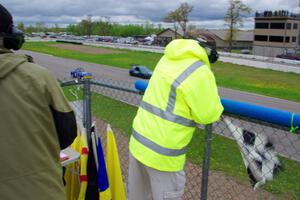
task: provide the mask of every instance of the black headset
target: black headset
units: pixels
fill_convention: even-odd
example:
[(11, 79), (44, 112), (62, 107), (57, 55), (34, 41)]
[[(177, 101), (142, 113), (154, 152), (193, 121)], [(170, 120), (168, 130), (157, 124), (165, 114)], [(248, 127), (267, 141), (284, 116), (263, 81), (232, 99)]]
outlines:
[(210, 63), (214, 63), (218, 60), (219, 56), (218, 52), (217, 52), (216, 48), (212, 48), (208, 46), (208, 45), (201, 42), (198, 42), (200, 46), (204, 48), (205, 49), (208, 56), (208, 58)]
[(12, 23), (9, 27), (7, 32), (1, 32), (0, 35), (3, 39), (3, 44), (6, 49), (8, 49), (19, 50), (22, 46), (25, 41), (24, 38), (24, 33), (13, 25)]

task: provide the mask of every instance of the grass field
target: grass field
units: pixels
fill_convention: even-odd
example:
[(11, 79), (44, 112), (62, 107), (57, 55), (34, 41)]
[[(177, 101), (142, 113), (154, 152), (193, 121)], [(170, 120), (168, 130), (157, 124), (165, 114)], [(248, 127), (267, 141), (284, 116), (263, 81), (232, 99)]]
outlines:
[[(247, 173), (245, 168), (237, 145), (234, 141), (218, 135), (214, 134), (212, 141), (210, 165), (210, 169), (223, 172), (226, 176), (233, 177), (237, 181), (243, 183), (248, 183), (249, 181)], [(113, 99), (92, 92), (92, 106), (93, 116), (101, 119), (111, 124), (113, 127), (118, 129), (128, 137), (130, 136), (132, 122), (137, 112), (137, 108)], [(280, 196), (285, 195), (283, 199), (299, 199), (300, 197), (299, 181), (300, 169), (300, 163), (284, 158), (280, 158), (280, 159), (284, 166), (284, 171), (279, 174), (272, 182), (268, 183), (264, 186), (265, 190)], [(192, 140), (188, 148), (187, 159), (194, 163), (201, 166), (204, 152), (205, 138), (202, 131), (196, 131)], [(64, 90), (70, 100), (75, 100), (73, 96), (69, 93), (69, 87)]]
[[(300, 74), (280, 72), (266, 69), (260, 69), (221, 62), (217, 62), (212, 66), (212, 70), (214, 71), (218, 85), (223, 87), (246, 91), (269, 96), (300, 102), (300, 86), (299, 82), (300, 78)], [(96, 54), (88, 54), (72, 50), (66, 50), (52, 46), (51, 45), (55, 42), (27, 42), (22, 49), (46, 53), (60, 57), (68, 58), (112, 66), (123, 68), (130, 68), (130, 64), (142, 64), (149, 67), (150, 69), (154, 69), (156, 64), (162, 55), (162, 54), (147, 52), (123, 50), (118, 50), (122, 53), (95, 55)]]

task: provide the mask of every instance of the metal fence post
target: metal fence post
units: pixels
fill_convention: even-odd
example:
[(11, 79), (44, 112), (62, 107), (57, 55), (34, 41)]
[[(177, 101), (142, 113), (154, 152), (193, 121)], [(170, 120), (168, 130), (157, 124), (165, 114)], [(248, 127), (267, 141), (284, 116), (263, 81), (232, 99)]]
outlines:
[(209, 167), (210, 153), (211, 149), (212, 131), (212, 124), (210, 124), (205, 126), (206, 139), (207, 143), (204, 155), (203, 163), (202, 168), (202, 175), (201, 192), (201, 200), (206, 200), (207, 198), (208, 185)]
[(86, 130), (87, 136), (87, 141), (90, 141), (91, 127), (92, 122), (91, 107), (91, 84), (90, 79), (86, 78), (83, 82), (83, 124)]

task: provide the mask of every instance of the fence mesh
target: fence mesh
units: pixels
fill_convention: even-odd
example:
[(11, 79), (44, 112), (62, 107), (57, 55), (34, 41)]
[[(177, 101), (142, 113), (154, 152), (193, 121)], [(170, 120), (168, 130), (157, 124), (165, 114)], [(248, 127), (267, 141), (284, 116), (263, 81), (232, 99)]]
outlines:
[[(300, 199), (300, 135), (292, 134), (284, 128), (246, 118), (223, 114), (234, 126), (235, 130), (230, 130), (223, 120), (213, 124), (213, 130), (210, 163), (208, 186), (208, 199)], [(142, 97), (142, 94), (129, 90), (135, 87), (132, 83), (103, 78), (92, 80), (91, 89), (91, 99), (92, 121), (96, 122), (97, 129), (97, 133), (101, 136), (103, 148), (106, 148), (106, 125), (110, 124), (115, 134), (124, 182), (127, 183), (128, 171), (128, 143), (131, 132), (131, 125)], [(237, 138), (233, 136), (237, 133), (239, 128), (261, 136), (267, 136), (278, 154), (270, 154), (280, 160), (281, 167), (273, 179), (254, 191), (241, 153), (242, 148), (239, 144)], [(187, 180), (183, 199), (187, 200), (200, 199), (202, 171), (202, 165), (206, 143), (203, 127), (199, 127), (196, 132), (188, 148), (185, 170)], [(72, 104), (77, 116), (77, 121), (84, 121), (84, 102), (83, 89), (82, 85), (63, 87), (65, 92)], [(266, 157), (269, 155), (262, 140), (256, 140), (255, 148), (263, 152), (261, 157)], [(267, 165), (266, 167), (262, 161), (262, 168), (270, 167), (269, 172), (274, 172), (274, 167)], [(253, 152), (248, 147), (248, 154), (253, 156)]]

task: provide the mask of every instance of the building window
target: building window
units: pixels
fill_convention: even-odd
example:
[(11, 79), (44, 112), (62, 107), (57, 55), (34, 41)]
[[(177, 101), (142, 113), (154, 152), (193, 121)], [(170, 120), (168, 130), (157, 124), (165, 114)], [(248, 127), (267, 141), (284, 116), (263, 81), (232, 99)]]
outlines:
[(298, 28), (298, 24), (296, 23), (293, 24), (293, 29), (297, 29)]
[(269, 23), (256, 23), (255, 26), (256, 29), (268, 29), (269, 27)]
[(285, 37), (279, 36), (270, 36), (269, 39), (270, 42), (283, 42), (283, 38)]
[(285, 23), (271, 23), (270, 26), (271, 29), (285, 29)]
[(290, 37), (288, 36), (286, 37), (285, 38), (285, 42), (288, 43), (290, 42)]
[(291, 23), (287, 23), (286, 25), (286, 29), (291, 29)]
[(292, 42), (296, 42), (296, 37), (292, 37)]
[(268, 36), (264, 35), (255, 35), (255, 39), (253, 40), (258, 41), (268, 41)]

